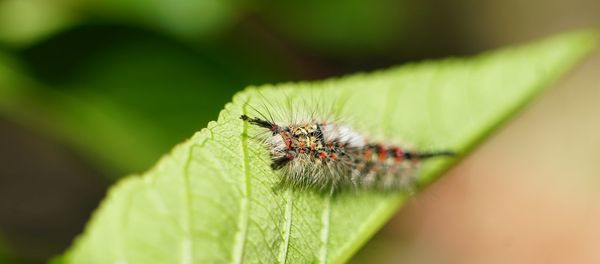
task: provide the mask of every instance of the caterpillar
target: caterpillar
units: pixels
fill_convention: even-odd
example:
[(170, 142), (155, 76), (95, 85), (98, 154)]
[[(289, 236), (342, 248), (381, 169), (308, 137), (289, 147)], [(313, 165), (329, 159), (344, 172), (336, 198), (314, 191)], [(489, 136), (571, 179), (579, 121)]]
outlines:
[(278, 124), (271, 119), (241, 115), (240, 119), (252, 125), (265, 130), (266, 134), (264, 141), (269, 150), (271, 158), (271, 168), (283, 174), (280, 184), (289, 185), (296, 187), (309, 187), (324, 190), (338, 190), (344, 187), (389, 190), (403, 190), (410, 189), (414, 183), (417, 167), (423, 161), (431, 158), (456, 155), (451, 151), (443, 151), (421, 152), (394, 145), (370, 141), (367, 137), (356, 131), (349, 126), (332, 122), (310, 120), (306, 121), (298, 121), (285, 125)]

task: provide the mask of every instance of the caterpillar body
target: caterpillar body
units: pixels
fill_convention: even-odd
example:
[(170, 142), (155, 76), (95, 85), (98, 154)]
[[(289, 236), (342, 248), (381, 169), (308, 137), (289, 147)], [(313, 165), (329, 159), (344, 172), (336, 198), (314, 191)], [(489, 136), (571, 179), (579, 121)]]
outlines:
[(302, 121), (285, 125), (281, 125), (270, 120), (242, 115), (241, 119), (250, 124), (266, 130), (267, 134), (264, 141), (270, 152), (272, 169), (282, 171), (281, 183), (295, 187), (310, 187), (322, 190), (337, 190), (344, 187), (357, 188), (375, 188), (385, 190), (403, 190), (412, 187), (415, 180), (416, 170), (420, 162), (427, 159), (444, 156), (453, 156), (454, 152), (446, 151), (420, 152), (393, 145), (376, 142), (372, 142), (365, 136), (348, 126), (330, 122)]

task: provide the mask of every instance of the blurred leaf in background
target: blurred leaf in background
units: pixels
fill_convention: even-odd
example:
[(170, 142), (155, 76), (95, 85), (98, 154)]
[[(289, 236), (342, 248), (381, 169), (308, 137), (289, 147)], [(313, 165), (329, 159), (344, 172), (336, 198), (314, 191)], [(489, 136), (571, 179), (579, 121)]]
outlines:
[(79, 18), (71, 8), (71, 0), (5, 0), (0, 2), (0, 43), (12, 46), (26, 46), (41, 40), (45, 37), (47, 37), (71, 25), (76, 24)]
[(175, 36), (194, 41), (213, 38), (231, 27), (235, 21), (236, 14), (246, 1), (242, 0), (172, 0), (168, 1), (162, 0), (133, 0), (129, 1), (111, 0), (91, 0), (86, 2), (82, 8), (97, 16), (101, 16), (110, 21), (117, 21), (123, 24), (136, 24), (146, 28), (155, 29), (175, 35)]

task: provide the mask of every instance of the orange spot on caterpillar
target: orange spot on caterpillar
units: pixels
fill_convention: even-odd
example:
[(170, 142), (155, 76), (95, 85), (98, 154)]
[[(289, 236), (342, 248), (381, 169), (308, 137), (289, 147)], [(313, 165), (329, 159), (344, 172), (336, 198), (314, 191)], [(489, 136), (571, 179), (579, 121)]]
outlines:
[(323, 151), (320, 151), (318, 155), (319, 155), (319, 158), (323, 159), (327, 158), (327, 153)]
[(335, 153), (331, 153), (330, 156), (331, 159), (336, 160), (337, 160), (337, 154)]
[(383, 146), (381, 145), (379, 145), (377, 146), (379, 154), (378, 157), (380, 161), (385, 161), (387, 157), (387, 152)]

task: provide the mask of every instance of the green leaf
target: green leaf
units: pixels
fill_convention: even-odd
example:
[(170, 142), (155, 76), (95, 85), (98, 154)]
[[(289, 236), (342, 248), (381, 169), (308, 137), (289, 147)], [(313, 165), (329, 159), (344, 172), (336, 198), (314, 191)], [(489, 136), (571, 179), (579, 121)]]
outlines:
[[(250, 138), (255, 131), (238, 119), (241, 114), (250, 112), (251, 106), (271, 105), (271, 110), (284, 116), (308, 110), (323, 109), (322, 105), (331, 105), (358, 130), (377, 138), (384, 137), (393, 142), (403, 139), (420, 149), (435, 148), (450, 148), (464, 155), (496, 127), (590, 51), (595, 44), (595, 33), (583, 31), (563, 35), (525, 46), (505, 49), (467, 59), (452, 59), (414, 64), (392, 69), (318, 82), (286, 84), (249, 89), (236, 95), (220, 114), (219, 119), (176, 148), (145, 175), (126, 178), (113, 187), (83, 234), (64, 256), (65, 263), (226, 263), (285, 262), (296, 263), (317, 262), (338, 263), (346, 261), (406, 200), (406, 193), (384, 193), (376, 191), (346, 192), (332, 196), (310, 191), (272, 190), (280, 175), (269, 168), (268, 152), (261, 143)], [(430, 183), (455, 161), (437, 160), (425, 164), (420, 175), (423, 184)]]
[(210, 1), (200, 1), (178, 0), (165, 2), (161, 0), (131, 0), (127, 1), (111, 0), (93, 0), (84, 2), (83, 6), (87, 9), (94, 13), (112, 20), (121, 21), (130, 24), (136, 24), (165, 31), (175, 35), (189, 39), (198, 40), (216, 34), (221, 33), (230, 26), (235, 20), (235, 11), (243, 6), (243, 2), (232, 0)]

